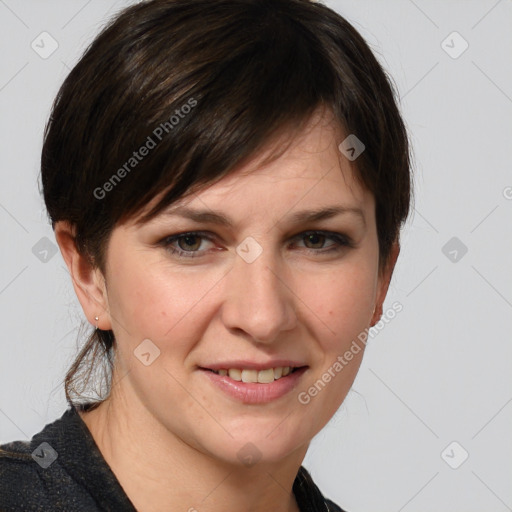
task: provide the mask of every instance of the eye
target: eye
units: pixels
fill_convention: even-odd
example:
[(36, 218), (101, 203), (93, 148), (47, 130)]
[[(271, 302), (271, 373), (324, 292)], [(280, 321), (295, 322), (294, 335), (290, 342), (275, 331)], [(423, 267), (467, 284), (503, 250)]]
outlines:
[(199, 235), (193, 234), (184, 235), (177, 239), (178, 245), (180, 249), (185, 250), (189, 250), (196, 251), (201, 245), (202, 241)]
[[(208, 252), (208, 242), (214, 243), (214, 236), (205, 232), (196, 231), (181, 233), (169, 236), (160, 241), (159, 245), (163, 246), (167, 251), (179, 258), (191, 258), (203, 256)], [(301, 242), (304, 243), (304, 248), (306, 252), (317, 255), (342, 251), (348, 247), (354, 247), (350, 238), (342, 234), (324, 231), (307, 231), (297, 235), (292, 239), (295, 241), (293, 245), (301, 248)], [(327, 241), (331, 241), (330, 245), (325, 245)]]
[(316, 247), (308, 247), (310, 248), (321, 249), (324, 243), (325, 243), (326, 237), (324, 234), (316, 232), (313, 233), (311, 233), (304, 235), (304, 240), (306, 243), (306, 247), (308, 243), (314, 246)]
[(213, 241), (212, 237), (202, 232), (188, 232), (184, 233), (178, 234), (167, 237), (160, 242), (160, 245), (164, 246), (168, 251), (180, 257), (195, 257), (203, 255), (206, 250), (199, 250), (204, 244), (203, 242), (207, 241), (211, 242)]
[[(305, 246), (308, 252), (317, 253), (325, 253), (335, 251), (339, 251), (347, 247), (352, 247), (352, 243), (349, 238), (341, 234), (323, 231), (308, 231), (297, 236), (296, 239), (304, 241)], [(329, 240), (334, 241), (326, 247), (324, 244)]]

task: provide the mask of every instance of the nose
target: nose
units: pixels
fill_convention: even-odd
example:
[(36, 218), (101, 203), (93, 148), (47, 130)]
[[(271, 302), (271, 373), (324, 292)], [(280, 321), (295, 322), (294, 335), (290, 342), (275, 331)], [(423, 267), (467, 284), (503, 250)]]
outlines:
[(231, 330), (242, 331), (254, 342), (268, 344), (272, 343), (282, 332), (292, 330), (297, 324), (295, 309), (295, 302), (296, 298), (290, 285), (290, 276), (281, 262), (273, 255), (271, 250), (267, 249), (254, 261), (249, 263), (236, 253), (233, 269), (226, 275), (224, 292), (226, 297), (222, 309), (222, 319), (226, 327)]

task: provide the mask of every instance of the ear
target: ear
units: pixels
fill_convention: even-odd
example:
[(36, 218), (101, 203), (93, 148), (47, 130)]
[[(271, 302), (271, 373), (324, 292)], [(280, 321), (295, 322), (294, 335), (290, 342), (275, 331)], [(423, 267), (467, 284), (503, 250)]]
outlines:
[[(85, 315), (91, 324), (102, 330), (111, 330), (111, 324), (105, 279), (101, 271), (90, 262), (88, 258), (80, 253), (76, 247), (75, 238), (75, 228), (68, 221), (60, 221), (55, 224), (55, 237), (60, 249), (61, 253), (70, 273), (75, 292), (80, 302)], [(98, 321), (94, 320), (96, 316), (100, 319)]]
[(392, 244), (388, 258), (383, 269), (379, 271), (379, 276), (378, 280), (376, 302), (374, 312), (370, 324), (372, 328), (380, 319), (383, 313), (383, 304), (386, 297), (393, 272), (400, 250), (400, 246), (398, 240), (395, 240)]

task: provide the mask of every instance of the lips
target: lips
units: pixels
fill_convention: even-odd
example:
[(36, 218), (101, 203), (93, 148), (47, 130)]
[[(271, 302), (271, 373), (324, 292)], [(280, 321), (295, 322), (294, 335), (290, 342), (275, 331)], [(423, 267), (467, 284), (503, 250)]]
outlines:
[(296, 388), (309, 367), (305, 365), (270, 366), (266, 368), (262, 365), (256, 365), (260, 368), (247, 368), (247, 363), (236, 368), (230, 364), (228, 368), (217, 367), (213, 368), (198, 367), (199, 371), (213, 386), (224, 394), (239, 402), (246, 404), (262, 404), (284, 398)]

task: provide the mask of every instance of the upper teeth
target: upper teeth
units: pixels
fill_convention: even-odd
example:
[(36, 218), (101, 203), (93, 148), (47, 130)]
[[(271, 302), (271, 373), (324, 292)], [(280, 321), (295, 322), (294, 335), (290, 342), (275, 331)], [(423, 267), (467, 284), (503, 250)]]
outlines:
[(248, 383), (269, 383), (282, 377), (286, 376), (291, 372), (292, 368), (287, 366), (288, 367), (283, 367), (269, 368), (264, 370), (242, 369), (221, 369), (215, 372), (222, 376), (229, 376), (232, 380), (241, 381)]

